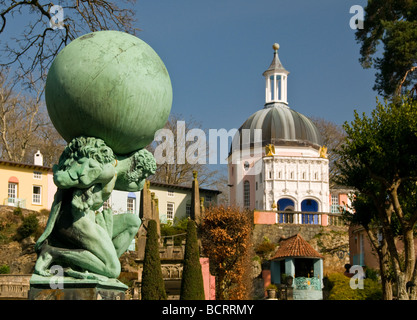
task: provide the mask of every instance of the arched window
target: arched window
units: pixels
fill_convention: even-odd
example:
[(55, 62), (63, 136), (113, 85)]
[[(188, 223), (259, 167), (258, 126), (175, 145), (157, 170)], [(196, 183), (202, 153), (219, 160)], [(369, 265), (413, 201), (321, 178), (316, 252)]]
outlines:
[(249, 208), (250, 206), (250, 185), (249, 181), (246, 180), (244, 183), (244, 208)]

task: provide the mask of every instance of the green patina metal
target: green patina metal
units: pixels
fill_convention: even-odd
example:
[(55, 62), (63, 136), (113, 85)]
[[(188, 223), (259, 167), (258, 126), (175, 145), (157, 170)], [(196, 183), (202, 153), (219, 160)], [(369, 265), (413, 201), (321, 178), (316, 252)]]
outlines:
[(46, 86), (46, 100), (48, 112), (55, 127), (68, 143), (57, 164), (53, 167), (54, 181), (58, 187), (45, 231), (38, 240), (35, 247), (38, 255), (34, 273), (38, 276), (51, 277), (51, 266), (56, 265), (62, 266), (65, 276), (81, 279), (94, 279), (102, 283), (120, 275), (120, 255), (125, 252), (140, 227), (141, 222), (138, 216), (131, 214), (114, 215), (110, 209), (99, 211), (114, 189), (134, 192), (142, 189), (146, 178), (157, 170), (155, 160), (151, 153), (143, 149), (153, 138), (156, 131), (164, 126), (170, 112), (172, 100), (172, 90), (168, 72), (157, 54), (143, 41), (125, 33), (113, 31), (102, 31), (85, 35), (75, 40), (60, 52), (49, 71)]
[(79, 136), (91, 136), (103, 139), (110, 148), (117, 154), (127, 154), (144, 147), (153, 140), (155, 131), (163, 127), (168, 119), (172, 102), (172, 86), (168, 72), (163, 62), (157, 54), (148, 44), (136, 37), (126, 33), (115, 31), (100, 31), (81, 36), (73, 41), (60, 52), (54, 61), (48, 73), (45, 92), (47, 107), (51, 120), (59, 133), (68, 142)]

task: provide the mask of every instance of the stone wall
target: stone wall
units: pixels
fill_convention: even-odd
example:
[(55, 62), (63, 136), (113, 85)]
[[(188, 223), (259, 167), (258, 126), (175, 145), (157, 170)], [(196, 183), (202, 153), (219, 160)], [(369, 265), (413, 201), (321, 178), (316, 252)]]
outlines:
[(253, 237), (254, 249), (266, 238), (277, 246), (281, 237), (289, 237), (299, 233), (305, 240), (311, 244), (314, 249), (324, 256), (323, 266), (325, 276), (334, 272), (344, 272), (345, 270), (344, 265), (349, 263), (349, 248), (348, 227), (326, 226), (307, 224), (276, 224), (266, 225), (254, 224)]

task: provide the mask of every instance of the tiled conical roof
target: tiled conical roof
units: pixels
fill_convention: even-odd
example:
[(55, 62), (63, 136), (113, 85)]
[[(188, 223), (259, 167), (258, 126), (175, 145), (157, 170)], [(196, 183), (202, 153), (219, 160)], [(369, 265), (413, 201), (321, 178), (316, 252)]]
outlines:
[(279, 259), (289, 257), (295, 257), (318, 258), (323, 258), (323, 256), (318, 253), (307, 241), (302, 238), (300, 234), (295, 235), (285, 239), (282, 239), (279, 244), (279, 247), (274, 255), (270, 260)]

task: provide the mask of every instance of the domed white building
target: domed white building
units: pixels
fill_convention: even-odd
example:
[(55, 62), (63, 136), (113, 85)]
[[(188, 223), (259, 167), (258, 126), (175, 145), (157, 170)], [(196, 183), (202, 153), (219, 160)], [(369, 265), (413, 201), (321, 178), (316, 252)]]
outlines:
[(287, 99), (287, 83), (289, 73), (283, 66), (278, 56), (279, 44), (273, 44), (274, 56), (271, 64), (263, 74), (265, 78), (265, 102), (264, 107), (253, 114), (242, 124), (234, 138), (228, 159), (228, 170), (230, 193), (230, 204), (253, 210), (266, 211), (277, 210), (276, 222), (294, 223), (321, 224), (321, 214), (310, 214), (316, 212), (329, 212), (330, 208), (329, 181), (329, 164), (319, 131), (311, 120), (305, 116), (290, 108)]

